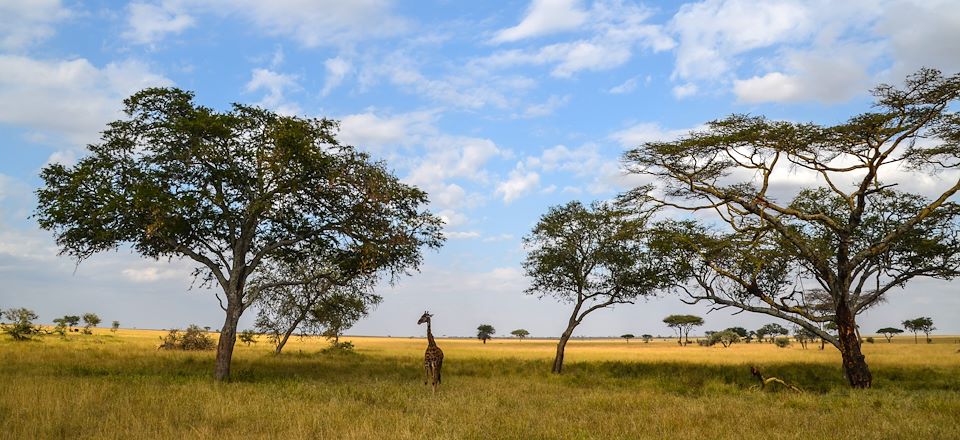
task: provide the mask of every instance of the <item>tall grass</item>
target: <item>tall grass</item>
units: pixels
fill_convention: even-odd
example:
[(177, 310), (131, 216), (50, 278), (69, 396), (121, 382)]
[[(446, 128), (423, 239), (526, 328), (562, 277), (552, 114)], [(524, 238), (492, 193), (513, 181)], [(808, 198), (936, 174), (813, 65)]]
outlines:
[[(435, 396), (423, 383), (422, 360), (424, 340), (403, 338), (346, 338), (358, 346), (356, 355), (318, 355), (325, 342), (312, 338), (292, 341), (282, 356), (272, 356), (266, 342), (236, 348), (233, 383), (221, 384), (212, 381), (213, 353), (156, 351), (161, 332), (121, 330), (115, 335), (74, 336), (23, 343), (0, 340), (0, 438), (323, 438), (340, 439), (449, 438), (887, 438), (960, 438), (960, 345), (943, 340), (936, 344), (866, 344), (865, 349), (876, 379), (873, 390), (850, 390), (842, 377), (836, 350), (778, 348), (770, 344), (743, 344), (730, 347), (677, 347), (674, 342), (571, 341), (564, 375), (548, 374), (555, 340), (494, 340), (485, 345), (473, 340), (438, 340), (445, 353), (443, 386)], [(753, 391), (748, 365), (759, 365), (764, 371), (804, 388), (805, 394)]]

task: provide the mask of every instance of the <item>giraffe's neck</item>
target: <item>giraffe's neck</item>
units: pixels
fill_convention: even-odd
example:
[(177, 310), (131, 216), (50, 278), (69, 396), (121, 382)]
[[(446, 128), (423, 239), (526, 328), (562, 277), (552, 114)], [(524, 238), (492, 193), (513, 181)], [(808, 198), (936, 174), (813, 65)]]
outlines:
[(428, 346), (436, 346), (436, 343), (433, 336), (431, 328), (431, 322), (427, 320), (427, 330)]

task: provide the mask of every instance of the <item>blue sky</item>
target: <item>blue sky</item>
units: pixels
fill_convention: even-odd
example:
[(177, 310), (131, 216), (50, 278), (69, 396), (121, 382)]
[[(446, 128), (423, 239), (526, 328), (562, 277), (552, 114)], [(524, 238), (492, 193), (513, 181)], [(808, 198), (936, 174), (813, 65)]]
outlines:
[[(433, 210), (447, 221), (448, 242), (441, 251), (428, 255), (421, 273), (381, 289), (385, 302), (350, 332), (361, 334), (417, 335), (424, 331), (414, 323), (425, 308), (434, 312), (437, 334), (470, 335), (480, 323), (491, 323), (503, 334), (522, 326), (538, 336), (558, 336), (568, 316), (567, 306), (523, 294), (521, 238), (549, 206), (568, 201), (606, 199), (642, 181), (621, 173), (619, 159), (624, 150), (648, 140), (672, 139), (705, 122), (732, 113), (762, 114), (779, 119), (833, 123), (870, 108), (869, 88), (881, 82), (897, 82), (923, 65), (953, 73), (960, 70), (960, 8), (952, 1), (808, 1), (716, 0), (680, 2), (540, 0), (472, 2), (452, 1), (165, 0), (122, 3), (112, 1), (0, 0), (0, 307), (25, 306), (36, 310), (44, 322), (67, 313), (98, 312), (104, 319), (144, 328), (182, 327), (190, 323), (220, 327), (223, 318), (211, 291), (191, 287), (189, 261), (151, 262), (122, 249), (79, 264), (58, 256), (52, 238), (31, 220), (38, 171), (49, 162), (73, 163), (119, 111), (121, 99), (146, 86), (175, 86), (194, 91), (200, 104), (224, 109), (231, 101), (256, 104), (285, 113), (342, 120), (340, 139), (385, 160), (399, 177), (430, 192)], [(922, 280), (890, 295), (889, 302), (868, 312), (860, 321), (868, 331), (920, 315), (932, 317), (943, 333), (960, 334), (960, 300), (955, 283)], [(592, 314), (577, 331), (580, 335), (669, 334), (660, 321), (668, 313), (705, 313), (668, 296)], [(753, 328), (773, 319), (721, 311), (707, 315), (707, 330), (739, 325)], [(921, 178), (917, 191), (932, 191), (943, 182)], [(805, 183), (788, 179), (783, 184), (788, 190)]]

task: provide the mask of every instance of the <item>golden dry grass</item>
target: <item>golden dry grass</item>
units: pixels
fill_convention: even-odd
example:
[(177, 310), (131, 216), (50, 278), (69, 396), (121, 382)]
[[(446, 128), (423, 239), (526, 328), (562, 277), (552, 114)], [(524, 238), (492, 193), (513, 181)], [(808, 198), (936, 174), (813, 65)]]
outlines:
[[(782, 349), (769, 344), (742, 344), (731, 347), (677, 347), (673, 341), (658, 341), (574, 340), (568, 348), (566, 372), (559, 377), (548, 373), (556, 342), (548, 340), (494, 340), (485, 345), (473, 339), (439, 339), (446, 356), (442, 390), (434, 396), (422, 382), (421, 359), (425, 343), (424, 339), (351, 337), (358, 355), (318, 355), (327, 342), (314, 338), (292, 341), (283, 356), (272, 356), (266, 342), (236, 348), (233, 383), (219, 385), (211, 380), (213, 353), (158, 352), (155, 348), (163, 331), (121, 330), (114, 334), (101, 329), (96, 336), (73, 335), (66, 341), (51, 336), (37, 342), (0, 342), (0, 438), (333, 438), (337, 439), (450, 438), (927, 438), (960, 438), (960, 346), (951, 338), (939, 338), (935, 344), (912, 344), (912, 337), (864, 345), (877, 381), (874, 389), (862, 391), (848, 390), (840, 374), (838, 354), (834, 350), (802, 349), (797, 345)], [(803, 395), (750, 390), (749, 364), (754, 364), (807, 390)]]

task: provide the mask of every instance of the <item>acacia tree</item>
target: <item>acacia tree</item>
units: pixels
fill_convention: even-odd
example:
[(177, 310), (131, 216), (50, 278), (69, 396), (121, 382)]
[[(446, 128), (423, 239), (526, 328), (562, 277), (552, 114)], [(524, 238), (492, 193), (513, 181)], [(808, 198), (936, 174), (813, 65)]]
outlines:
[(643, 334), (641, 337), (644, 343), (649, 343), (653, 338), (653, 336), (649, 334)]
[(896, 335), (904, 332), (904, 330), (896, 328), (888, 327), (877, 330), (877, 333), (881, 334), (887, 339), (888, 343), (892, 342), (892, 338)]
[[(711, 212), (715, 219), (665, 224), (665, 236), (677, 249), (663, 249), (672, 263), (685, 265), (689, 283), (677, 287), (696, 301), (779, 317), (812, 331), (841, 350), (844, 372), (852, 387), (869, 388), (873, 379), (862, 352), (856, 329), (856, 314), (915, 277), (956, 278), (960, 261), (960, 207), (950, 199), (960, 190), (960, 181), (950, 177), (932, 198), (896, 190), (891, 180), (895, 171), (904, 169), (923, 176), (960, 168), (960, 114), (951, 111), (960, 96), (960, 75), (945, 77), (938, 71), (926, 69), (908, 77), (904, 88), (882, 85), (873, 90), (877, 99), (874, 111), (856, 116), (836, 126), (774, 121), (761, 117), (736, 115), (709, 123), (706, 128), (671, 142), (650, 142), (625, 154), (630, 171), (655, 177), (662, 186), (655, 191), (640, 187), (625, 198), (653, 198), (665, 205), (685, 210)], [(828, 295), (829, 312), (820, 313), (809, 310), (796, 286), (800, 280), (815, 284)], [(793, 192), (771, 183), (799, 171), (823, 183)], [(838, 335), (827, 334), (819, 324), (836, 322)]]
[(670, 315), (663, 319), (663, 321), (667, 326), (676, 330), (678, 334), (678, 344), (684, 346), (689, 343), (688, 335), (692, 328), (696, 326), (702, 326), (704, 322), (703, 318), (695, 315)]
[(120, 326), (120, 322), (117, 320), (113, 320), (111, 324), (111, 328), (110, 331), (114, 333), (118, 330)]
[(628, 344), (629, 342), (629, 340), (635, 338), (635, 335), (629, 333), (619, 336), (624, 339), (625, 339)]
[(483, 324), (477, 327), (478, 334), (477, 332), (477, 338), (485, 344), (495, 333), (494, 327), (488, 324)]
[(512, 335), (522, 340), (528, 336), (529, 336), (530, 332), (524, 329), (516, 329), (511, 332), (511, 336)]
[(762, 341), (764, 336), (770, 336), (770, 342), (773, 343), (777, 336), (785, 336), (789, 334), (789, 330), (781, 325), (777, 323), (770, 323), (763, 326), (756, 331), (759, 340)]
[(928, 317), (920, 317), (915, 319), (902, 321), (902, 324), (907, 330), (913, 332), (915, 336), (915, 345), (917, 342), (917, 336), (918, 332), (922, 332), (926, 334), (927, 343), (931, 342), (929, 336), (932, 331), (936, 329), (933, 325), (932, 319)]
[(83, 332), (86, 334), (92, 334), (92, 328), (96, 327), (101, 321), (100, 317), (94, 313), (86, 313), (81, 316), (85, 324)]
[(551, 207), (523, 240), (528, 253), (523, 266), (531, 282), (525, 293), (541, 297), (551, 296), (562, 302), (574, 305), (565, 328), (561, 334), (551, 372), (558, 374), (562, 371), (565, 346), (576, 328), (589, 313), (618, 304), (632, 304), (637, 298), (653, 294), (658, 289), (669, 284), (671, 280), (663, 266), (652, 259), (647, 252), (643, 231), (652, 212), (644, 207), (623, 207), (605, 203), (594, 203), (587, 207), (575, 200), (564, 205)]
[[(83, 260), (96, 253), (127, 246), (147, 258), (189, 258), (197, 264), (194, 274), (205, 286), (220, 286), (225, 317), (217, 349), (215, 379), (228, 381), (238, 321), (263, 290), (277, 284), (265, 282), (250, 288), (265, 261), (295, 261), (322, 249), (341, 249), (351, 264), (365, 265), (369, 257), (391, 252), (397, 243), (413, 238), (433, 248), (441, 245), (440, 220), (422, 208), (428, 202), (425, 192), (402, 183), (385, 168), (351, 146), (341, 145), (335, 138), (337, 122), (326, 119), (306, 119), (279, 115), (268, 110), (237, 104), (224, 113), (194, 104), (192, 93), (176, 89), (152, 88), (137, 93), (124, 101), (126, 118), (108, 124), (100, 143), (88, 146), (89, 154), (73, 166), (50, 164), (40, 174), (46, 185), (37, 191), (39, 202), (36, 216), (42, 228), (54, 231), (61, 253)], [(305, 280), (283, 280), (278, 283), (297, 284)]]

